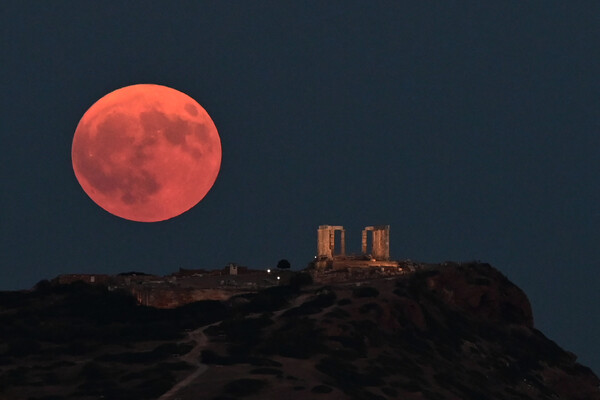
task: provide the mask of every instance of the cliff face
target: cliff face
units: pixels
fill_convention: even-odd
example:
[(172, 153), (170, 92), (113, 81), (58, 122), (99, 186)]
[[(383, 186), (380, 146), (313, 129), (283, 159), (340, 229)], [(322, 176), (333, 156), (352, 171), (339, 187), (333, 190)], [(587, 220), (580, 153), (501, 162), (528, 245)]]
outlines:
[[(395, 276), (369, 274), (369, 279), (346, 281), (328, 275), (329, 285), (311, 283), (307, 273), (292, 277), (291, 284), (237, 296), (227, 300), (198, 302), (174, 309), (159, 309), (141, 306), (125, 292), (118, 293), (84, 284), (42, 288), (32, 293), (0, 293), (0, 398), (22, 399), (53, 398), (86, 399), (93, 397), (155, 399), (192, 373), (174, 397), (183, 400), (209, 399), (213, 400), (284, 398), (290, 400), (311, 398), (371, 400), (411, 399), (449, 400), (468, 399), (520, 400), (527, 399), (600, 400), (599, 379), (590, 369), (577, 363), (574, 355), (561, 349), (534, 327), (530, 305), (525, 294), (489, 264), (447, 264), (418, 267), (417, 271)], [(155, 299), (162, 307), (181, 300), (158, 294)]]
[(600, 399), (599, 380), (590, 369), (576, 363), (576, 356), (562, 349), (534, 328), (531, 306), (524, 292), (505, 278), (502, 274), (487, 264), (447, 264), (419, 272), (405, 281), (397, 281), (394, 293), (400, 297), (397, 308), (393, 299), (379, 298), (392, 309), (399, 309), (405, 321), (404, 327), (394, 332), (402, 334), (413, 331), (428, 349), (417, 356), (421, 360), (420, 365), (430, 372), (428, 388), (439, 386), (436, 391), (440, 393), (447, 392), (442, 398), (452, 398), (452, 393), (462, 398), (525, 398)]

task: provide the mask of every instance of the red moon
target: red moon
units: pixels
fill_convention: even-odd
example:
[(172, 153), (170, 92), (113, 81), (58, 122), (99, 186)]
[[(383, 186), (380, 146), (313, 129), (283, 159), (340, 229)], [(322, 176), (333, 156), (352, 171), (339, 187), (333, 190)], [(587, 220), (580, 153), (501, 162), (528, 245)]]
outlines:
[(219, 173), (222, 154), (220, 137), (210, 116), (198, 103), (186, 94), (165, 86), (150, 84), (139, 84), (122, 88), (107, 94), (90, 107), (80, 120), (74, 135), (72, 147), (72, 162), (76, 177), (83, 189), (92, 200), (106, 211), (128, 220), (143, 222), (153, 222), (166, 220), (182, 214), (202, 200), (212, 187)]

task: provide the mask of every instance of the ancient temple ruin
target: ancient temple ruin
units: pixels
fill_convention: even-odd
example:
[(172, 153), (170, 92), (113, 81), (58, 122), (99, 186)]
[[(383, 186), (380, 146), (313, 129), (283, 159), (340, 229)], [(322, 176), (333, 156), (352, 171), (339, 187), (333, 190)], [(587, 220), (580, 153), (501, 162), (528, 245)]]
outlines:
[(318, 229), (317, 234), (318, 238), (317, 249), (317, 253), (315, 264), (318, 267), (330, 267), (334, 268), (351, 267), (369, 267), (373, 266), (390, 267), (398, 267), (398, 262), (390, 260), (390, 225), (368, 226), (362, 230), (361, 253), (357, 255), (346, 255), (345, 230), (343, 226), (321, 225)]

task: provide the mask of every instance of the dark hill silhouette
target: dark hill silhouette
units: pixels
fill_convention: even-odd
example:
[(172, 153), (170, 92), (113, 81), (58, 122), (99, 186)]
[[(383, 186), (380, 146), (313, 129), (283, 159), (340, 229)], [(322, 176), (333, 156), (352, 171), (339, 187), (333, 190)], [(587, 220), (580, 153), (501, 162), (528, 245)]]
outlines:
[(490, 265), (477, 263), (446, 264), (419, 268), (411, 274), (353, 282), (341, 282), (325, 285), (314, 284), (305, 272), (291, 279), (291, 284), (233, 297), (227, 302), (203, 301), (175, 309), (156, 309), (139, 305), (126, 293), (80, 283), (68, 285), (41, 284), (32, 292), (0, 292), (0, 398), (21, 399), (148, 399), (296, 399), (316, 398), (329, 399), (543, 399), (600, 400), (599, 380), (592, 371), (576, 362), (576, 356), (563, 350), (535, 328), (530, 305), (523, 292)]

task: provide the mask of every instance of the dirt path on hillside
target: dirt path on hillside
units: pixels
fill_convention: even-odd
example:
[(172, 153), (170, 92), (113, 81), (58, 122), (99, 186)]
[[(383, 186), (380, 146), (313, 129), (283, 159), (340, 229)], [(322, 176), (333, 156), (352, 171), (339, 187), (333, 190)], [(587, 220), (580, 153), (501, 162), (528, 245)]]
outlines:
[[(182, 389), (186, 387), (207, 370), (208, 366), (200, 362), (200, 356), (208, 341), (207, 337), (203, 332), (210, 327), (221, 323), (223, 321), (217, 321), (215, 323), (203, 326), (195, 330), (188, 333), (188, 340), (194, 341), (196, 343), (193, 349), (186, 354), (180, 357), (180, 360), (184, 361), (196, 367), (197, 369), (184, 379), (171, 388), (168, 392), (164, 393), (158, 400), (178, 400), (174, 396)], [(291, 308), (296, 307), (305, 301), (305, 300), (313, 294), (304, 294), (295, 298), (289, 306), (281, 310), (277, 311), (272, 315), (275, 318), (279, 317), (282, 313)]]
[(196, 344), (192, 350), (186, 354), (180, 357), (180, 360), (184, 361), (196, 367), (197, 369), (184, 379), (171, 388), (170, 390), (161, 396), (158, 400), (171, 400), (178, 391), (187, 386), (208, 369), (207, 365), (200, 362), (200, 358), (201, 352), (207, 344), (208, 340), (207, 336), (204, 334), (204, 330), (214, 325), (221, 323), (221, 320), (212, 324), (203, 326), (195, 330), (188, 333), (188, 339), (195, 342)]

